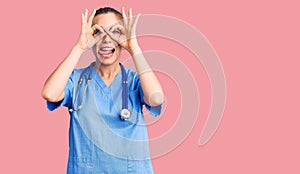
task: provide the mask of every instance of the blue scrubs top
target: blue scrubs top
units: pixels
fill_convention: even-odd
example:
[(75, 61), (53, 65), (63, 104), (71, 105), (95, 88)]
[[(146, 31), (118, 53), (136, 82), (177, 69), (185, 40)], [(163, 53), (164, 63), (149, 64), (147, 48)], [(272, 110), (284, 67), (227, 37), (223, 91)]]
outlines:
[[(127, 120), (121, 120), (120, 116), (120, 112), (122, 108), (122, 72), (120, 71), (116, 76), (112, 83), (108, 88), (94, 68), (94, 62), (90, 66), (82, 69), (76, 69), (72, 72), (65, 89), (65, 96), (63, 100), (59, 102), (51, 102), (47, 101), (47, 106), (50, 112), (61, 106), (76, 109), (82, 102), (82, 108), (75, 112), (70, 112), (69, 147), (69, 153), (67, 173), (72, 174), (96, 174), (100, 173), (117, 174), (148, 174), (153, 173), (152, 163), (150, 157), (148, 141), (148, 135), (142, 109), (144, 104), (152, 116), (157, 116), (161, 114), (161, 105), (154, 107), (147, 105), (143, 99), (144, 94), (137, 73), (133, 70), (125, 68), (127, 74), (129, 93), (128, 104), (128, 108), (131, 112), (131, 117)], [(81, 78), (83, 79), (81, 84), (78, 83)]]

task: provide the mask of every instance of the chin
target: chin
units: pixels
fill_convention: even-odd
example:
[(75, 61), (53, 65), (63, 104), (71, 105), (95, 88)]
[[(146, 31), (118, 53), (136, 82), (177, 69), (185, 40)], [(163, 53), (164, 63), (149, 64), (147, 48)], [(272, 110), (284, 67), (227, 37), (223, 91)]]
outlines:
[(112, 58), (106, 59), (101, 58), (99, 59), (102, 65), (107, 65), (105, 66), (110, 65), (111, 65), (117, 62), (118, 62), (119, 59), (118, 58), (113, 56)]

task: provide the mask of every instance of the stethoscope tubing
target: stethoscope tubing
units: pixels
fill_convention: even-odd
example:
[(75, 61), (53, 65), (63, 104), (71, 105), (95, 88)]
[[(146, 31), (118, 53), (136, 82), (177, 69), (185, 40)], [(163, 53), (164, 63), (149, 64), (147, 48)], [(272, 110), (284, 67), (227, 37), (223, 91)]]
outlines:
[[(128, 100), (129, 96), (128, 91), (128, 86), (127, 75), (126, 71), (124, 67), (121, 63), (119, 63), (121, 67), (122, 77), (122, 109), (120, 113), (121, 117), (122, 120), (126, 120), (130, 118), (131, 114), (128, 108)], [(83, 82), (84, 76), (87, 72), (86, 73), (87, 69), (83, 72), (78, 81), (78, 86), (74, 102), (74, 107), (69, 109), (69, 112), (76, 112), (82, 109), (84, 103), (86, 91), (88, 87), (89, 83), (92, 78), (91, 79), (92, 67), (93, 66), (89, 67), (89, 72), (87, 76), (87, 81), (85, 85), (83, 93), (82, 98), (80, 105), (76, 108), (75, 107), (77, 103), (79, 94), (80, 92), (80, 86), (81, 86)]]

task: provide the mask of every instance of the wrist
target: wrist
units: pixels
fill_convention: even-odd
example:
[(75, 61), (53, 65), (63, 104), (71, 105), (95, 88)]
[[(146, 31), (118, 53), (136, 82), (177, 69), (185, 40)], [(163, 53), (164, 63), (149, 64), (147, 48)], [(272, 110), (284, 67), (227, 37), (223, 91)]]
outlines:
[(77, 43), (73, 48), (74, 51), (80, 54), (82, 54), (87, 50), (82, 49)]
[(138, 46), (131, 48), (130, 51), (131, 56), (137, 55), (142, 53), (142, 51), (140, 47)]

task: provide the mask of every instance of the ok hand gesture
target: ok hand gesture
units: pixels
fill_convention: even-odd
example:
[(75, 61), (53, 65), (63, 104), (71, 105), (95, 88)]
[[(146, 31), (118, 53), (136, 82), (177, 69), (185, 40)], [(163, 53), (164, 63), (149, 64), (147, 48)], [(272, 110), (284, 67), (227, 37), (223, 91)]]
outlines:
[(84, 15), (83, 13), (81, 17), (82, 19), (82, 23), (81, 32), (78, 40), (76, 44), (82, 51), (85, 51), (93, 47), (101, 38), (98, 36), (94, 36), (94, 33), (98, 30), (102, 30), (102, 28), (97, 24), (96, 24), (92, 26), (92, 22), (96, 12), (96, 10), (93, 11), (89, 18), (88, 17), (88, 11), (86, 8)]
[(122, 17), (123, 17), (122, 21), (122, 25), (120, 24), (116, 24), (116, 26), (114, 28), (119, 30), (120, 33), (115, 33), (110, 31), (106, 28), (103, 28), (103, 29), (110, 37), (124, 48), (132, 55), (140, 52), (140, 48), (137, 41), (136, 34), (136, 28), (138, 20), (140, 16), (140, 12), (134, 19), (132, 15), (132, 10), (130, 7), (128, 14), (129, 18), (128, 19), (123, 6), (122, 11)]

